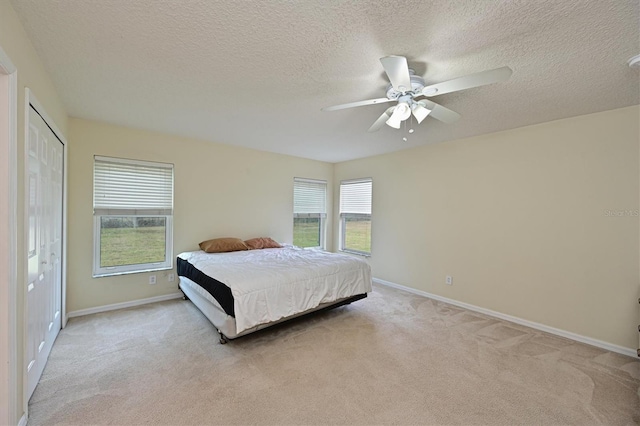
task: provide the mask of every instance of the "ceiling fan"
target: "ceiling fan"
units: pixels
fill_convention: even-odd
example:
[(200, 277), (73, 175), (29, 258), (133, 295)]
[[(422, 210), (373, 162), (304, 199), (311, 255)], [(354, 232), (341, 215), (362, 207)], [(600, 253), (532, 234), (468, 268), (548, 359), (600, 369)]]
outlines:
[(322, 108), (323, 111), (332, 111), (361, 106), (397, 101), (397, 105), (388, 108), (373, 124), (367, 131), (372, 132), (377, 131), (385, 124), (396, 129), (400, 129), (401, 123), (413, 115), (419, 124), (428, 116), (435, 118), (446, 123), (451, 123), (461, 118), (459, 114), (428, 99), (416, 99), (422, 97), (427, 98), (508, 80), (513, 72), (508, 66), (472, 74), (436, 84), (426, 86), (423, 78), (414, 74), (414, 70), (409, 68), (406, 57), (393, 55), (380, 58), (383, 67), (390, 81), (386, 93), (386, 97), (355, 102)]

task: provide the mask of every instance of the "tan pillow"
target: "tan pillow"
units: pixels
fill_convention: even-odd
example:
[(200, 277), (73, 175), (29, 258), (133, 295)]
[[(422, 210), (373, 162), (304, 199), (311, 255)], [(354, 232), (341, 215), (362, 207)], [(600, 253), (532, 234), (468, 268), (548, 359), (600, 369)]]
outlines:
[(220, 253), (227, 252), (248, 250), (247, 245), (241, 239), (237, 238), (217, 238), (205, 241), (204, 241), (199, 244), (200, 249), (208, 253)]
[(281, 248), (282, 246), (278, 243), (272, 239), (268, 237), (258, 237), (260, 238), (255, 238), (244, 241), (244, 242), (249, 249), (254, 249), (275, 248)]

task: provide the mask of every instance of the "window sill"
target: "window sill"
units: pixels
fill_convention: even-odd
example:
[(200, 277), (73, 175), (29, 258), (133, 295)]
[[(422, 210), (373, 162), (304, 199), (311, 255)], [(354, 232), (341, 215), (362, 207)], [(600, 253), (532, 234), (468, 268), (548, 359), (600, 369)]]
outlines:
[(104, 273), (97, 274), (93, 274), (92, 277), (95, 278), (110, 277), (115, 276), (135, 274), (152, 272), (168, 270), (172, 270), (174, 266), (162, 266), (164, 267), (153, 268), (140, 270), (130, 271), (120, 271)]
[(349, 250), (341, 249), (339, 251), (343, 253), (360, 256), (363, 257), (369, 258), (371, 257), (371, 253), (367, 253)]

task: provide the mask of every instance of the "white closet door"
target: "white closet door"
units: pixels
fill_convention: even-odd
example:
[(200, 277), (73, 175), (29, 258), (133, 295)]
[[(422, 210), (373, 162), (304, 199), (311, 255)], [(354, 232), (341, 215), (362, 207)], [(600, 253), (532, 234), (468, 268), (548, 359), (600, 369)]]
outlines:
[(28, 153), (28, 242), (27, 246), (28, 276), (26, 291), (27, 337), (27, 355), (28, 399), (32, 395), (45, 367), (48, 356), (61, 327), (61, 298), (62, 278), (61, 257), (62, 251), (63, 165), (63, 145), (35, 110), (30, 107)]

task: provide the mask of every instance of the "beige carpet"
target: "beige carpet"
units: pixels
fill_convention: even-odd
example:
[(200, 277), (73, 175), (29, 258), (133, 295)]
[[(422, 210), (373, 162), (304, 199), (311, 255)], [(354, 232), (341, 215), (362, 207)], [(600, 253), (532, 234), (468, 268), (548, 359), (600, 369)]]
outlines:
[(212, 326), (189, 301), (178, 300), (72, 319), (58, 337), (43, 375), (29, 405), (29, 425), (52, 424), (278, 424), (573, 424), (577, 425), (598, 424), (623, 425), (640, 423), (640, 364), (637, 360), (390, 288), (376, 286), (370, 297), (354, 304), (260, 332), (221, 346)]

